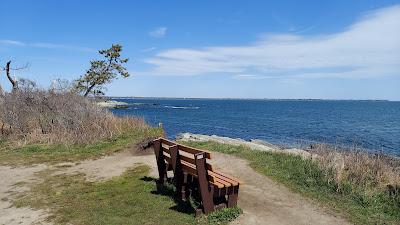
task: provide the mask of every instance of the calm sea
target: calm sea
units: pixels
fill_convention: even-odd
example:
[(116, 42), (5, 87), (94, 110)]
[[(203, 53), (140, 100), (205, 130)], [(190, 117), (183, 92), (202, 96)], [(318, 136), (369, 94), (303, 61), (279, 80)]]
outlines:
[(275, 144), (296, 146), (300, 143), (325, 142), (344, 145), (356, 145), (374, 151), (382, 151), (389, 154), (400, 156), (400, 102), (378, 101), (351, 101), (301, 100), (221, 100), (199, 99), (135, 99), (115, 98), (115, 100), (127, 102), (131, 106), (127, 109), (119, 109), (111, 110), (118, 115), (133, 115), (142, 117), (149, 123), (155, 125), (162, 122), (169, 138), (174, 138), (178, 133), (185, 132), (224, 136), (248, 140), (253, 139), (261, 139)]

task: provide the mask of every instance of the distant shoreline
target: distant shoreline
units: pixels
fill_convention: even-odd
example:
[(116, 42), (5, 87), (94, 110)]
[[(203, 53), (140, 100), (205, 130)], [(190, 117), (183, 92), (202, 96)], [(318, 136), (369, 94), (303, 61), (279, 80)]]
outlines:
[(358, 101), (379, 102), (400, 102), (400, 100), (375, 99), (301, 99), (303, 98), (295, 99), (296, 98), (290, 99), (268, 98), (210, 98), (188, 97), (187, 98), (181, 97), (149, 97), (127, 96), (107, 96), (107, 98), (114, 99), (139, 99), (160, 100), (244, 100), (265, 101)]

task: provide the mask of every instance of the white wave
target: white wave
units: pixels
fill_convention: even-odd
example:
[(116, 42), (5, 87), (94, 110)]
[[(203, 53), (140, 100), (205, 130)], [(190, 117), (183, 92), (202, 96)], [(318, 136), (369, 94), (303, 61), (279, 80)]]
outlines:
[(187, 106), (164, 106), (165, 108), (180, 109), (198, 109), (201, 107)]

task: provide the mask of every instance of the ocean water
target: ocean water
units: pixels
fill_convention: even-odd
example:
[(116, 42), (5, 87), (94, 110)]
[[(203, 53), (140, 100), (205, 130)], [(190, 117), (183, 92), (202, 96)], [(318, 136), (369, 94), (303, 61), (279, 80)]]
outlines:
[(111, 111), (117, 115), (132, 115), (143, 117), (149, 124), (156, 125), (162, 122), (169, 138), (175, 138), (177, 134), (185, 132), (241, 138), (246, 140), (255, 139), (261, 139), (275, 144), (296, 146), (301, 143), (324, 142), (349, 146), (356, 146), (374, 151), (400, 156), (400, 102), (380, 101), (339, 101), (317, 100), (221, 100), (199, 99), (143, 99), (115, 98), (115, 100), (126, 102), (131, 105), (126, 109), (115, 109)]

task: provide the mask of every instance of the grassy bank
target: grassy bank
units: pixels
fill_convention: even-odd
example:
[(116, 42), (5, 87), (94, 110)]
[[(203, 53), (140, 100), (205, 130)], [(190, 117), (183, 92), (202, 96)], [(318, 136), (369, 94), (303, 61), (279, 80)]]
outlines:
[(117, 224), (163, 224), (167, 225), (192, 224), (226, 224), (237, 217), (242, 212), (237, 208), (223, 210), (209, 215), (198, 218), (194, 218), (194, 210), (190, 204), (181, 203), (175, 200), (173, 189), (166, 189), (163, 193), (159, 194), (155, 191), (155, 183), (153, 178), (147, 177), (149, 168), (145, 166), (140, 166), (126, 171), (122, 176), (101, 182), (87, 182), (83, 174), (72, 175), (60, 174), (55, 176), (51, 170), (42, 171), (39, 175), (43, 182), (32, 186), (31, 191), (21, 195), (14, 205), (18, 207), (30, 207), (38, 209), (48, 209), (52, 216), (48, 219), (55, 224), (96, 224), (100, 225)]
[(20, 147), (14, 147), (7, 144), (7, 142), (0, 143), (0, 165), (26, 165), (40, 163), (52, 164), (62, 162), (74, 162), (91, 158), (95, 158), (110, 154), (121, 150), (130, 146), (134, 146), (147, 139), (160, 136), (163, 134), (163, 130), (159, 128), (145, 127), (142, 128), (123, 133), (113, 138), (104, 139), (90, 144), (74, 144), (70, 145), (64, 144), (30, 144)]
[[(336, 181), (334, 171), (323, 168), (315, 161), (302, 159), (301, 157), (282, 153), (263, 152), (254, 150), (241, 146), (234, 146), (212, 142), (185, 142), (184, 144), (198, 148), (230, 154), (246, 159), (255, 170), (279, 182), (284, 184), (293, 190), (306, 196), (334, 211), (343, 214), (352, 222), (359, 224), (400, 224), (400, 196), (398, 192), (391, 193), (389, 190), (366, 189), (363, 182), (354, 180), (354, 182), (348, 181), (340, 183)], [(363, 178), (368, 181), (375, 180), (371, 178)], [(378, 175), (366, 172), (371, 176), (378, 176)]]

